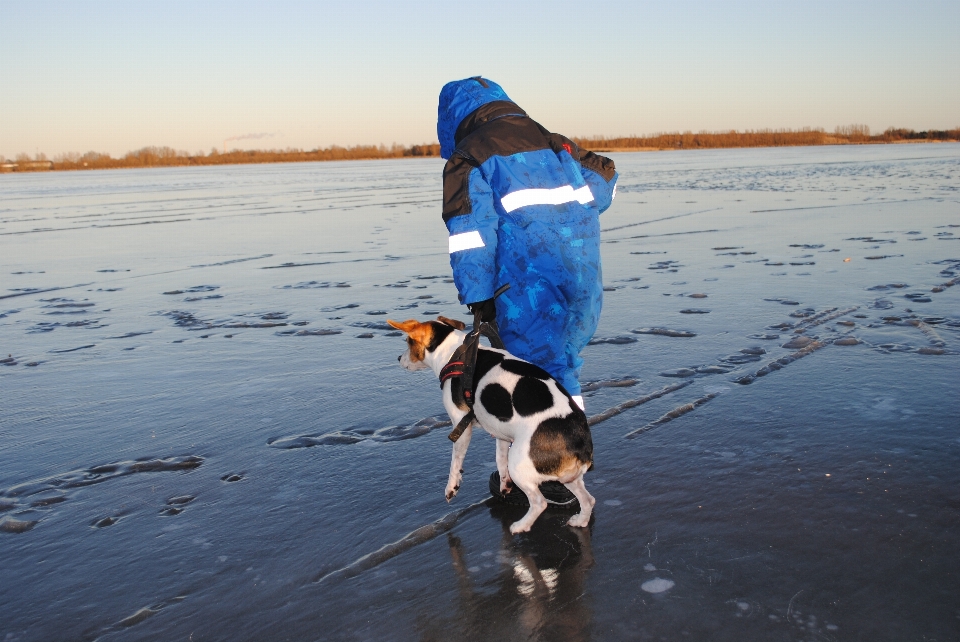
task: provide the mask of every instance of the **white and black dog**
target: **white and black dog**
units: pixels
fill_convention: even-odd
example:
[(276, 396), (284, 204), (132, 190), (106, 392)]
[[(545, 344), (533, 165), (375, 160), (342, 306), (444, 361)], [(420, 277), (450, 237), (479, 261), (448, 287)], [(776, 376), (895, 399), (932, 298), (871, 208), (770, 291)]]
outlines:
[[(481, 346), (478, 352), (473, 380), (476, 384), (473, 410), (476, 423), (497, 439), (496, 460), (501, 482), (501, 492), (509, 492), (511, 482), (521, 489), (529, 500), (530, 508), (523, 518), (510, 526), (512, 534), (528, 531), (548, 504), (538, 488), (543, 481), (558, 480), (577, 497), (581, 510), (568, 521), (569, 526), (588, 526), (595, 500), (586, 489), (582, 476), (593, 465), (593, 443), (585, 414), (558, 382), (542, 369), (528, 362), (517, 359), (505, 351)], [(439, 320), (422, 323), (415, 320), (387, 323), (407, 334), (408, 349), (398, 358), (402, 367), (411, 371), (430, 368), (438, 377), (466, 336), (464, 323), (441, 316)], [(471, 437), (473, 421), (454, 444), (449, 477), (445, 493), (448, 502), (458, 493), (462, 477), (462, 465)], [(455, 427), (471, 410), (465, 401), (460, 378), (451, 378), (442, 384), (443, 403)]]

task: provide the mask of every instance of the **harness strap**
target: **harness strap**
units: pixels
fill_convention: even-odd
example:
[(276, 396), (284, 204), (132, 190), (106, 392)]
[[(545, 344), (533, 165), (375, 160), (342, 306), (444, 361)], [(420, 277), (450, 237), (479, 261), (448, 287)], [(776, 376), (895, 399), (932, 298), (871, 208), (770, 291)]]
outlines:
[(446, 380), (463, 375), (463, 360), (460, 361), (451, 361), (441, 370), (440, 377), (440, 381), (441, 389)]
[(465, 402), (472, 409), (474, 402), (473, 394), (475, 389), (473, 380), (479, 346), (479, 341), (480, 333), (475, 330), (469, 333), (463, 345), (464, 349), (464, 363), (461, 375), (461, 387)]
[[(473, 412), (475, 386), (474, 377), (481, 335), (487, 337), (493, 347), (499, 349), (504, 349), (504, 345), (499, 336), (496, 322), (482, 322), (481, 313), (478, 308), (474, 314), (474, 320), (473, 329), (467, 335), (463, 343), (454, 353), (451, 358), (441, 371), (440, 376), (440, 382), (441, 388), (448, 378), (461, 377), (461, 388), (464, 400), (470, 410), (448, 437), (454, 442), (458, 440), (470, 422), (476, 418)], [(506, 284), (494, 292), (494, 299), (510, 288), (511, 284)]]
[(472, 409), (460, 420), (454, 430), (447, 436), (452, 442), (456, 442), (462, 435), (466, 429), (475, 419), (475, 415)]
[[(481, 317), (481, 312), (478, 307), (475, 308), (473, 329), (469, 334), (463, 345), (464, 349), (463, 360), (462, 388), (466, 403), (472, 408), (474, 401), (473, 397), (474, 389), (474, 374), (481, 335), (486, 336), (494, 348), (504, 349), (504, 345), (499, 336), (496, 322), (482, 322)], [(492, 298), (495, 299), (510, 288), (509, 282), (496, 290)]]

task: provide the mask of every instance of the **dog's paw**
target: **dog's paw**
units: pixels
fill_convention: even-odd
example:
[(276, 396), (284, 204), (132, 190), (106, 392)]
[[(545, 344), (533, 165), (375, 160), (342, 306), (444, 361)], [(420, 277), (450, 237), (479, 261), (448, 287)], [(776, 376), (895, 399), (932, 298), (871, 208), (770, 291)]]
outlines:
[(514, 522), (510, 527), (511, 534), (516, 534), (530, 531), (530, 525), (523, 524), (522, 521)]
[(460, 487), (461, 486), (457, 485), (452, 487), (448, 485), (445, 491), (445, 497), (448, 504), (457, 494)]
[(582, 513), (577, 513), (568, 520), (567, 525), (575, 527), (586, 527), (589, 522), (589, 515), (585, 515)]
[(513, 487), (513, 482), (509, 478), (505, 479), (506, 480), (501, 479), (500, 488), (500, 494), (508, 494), (512, 491)]

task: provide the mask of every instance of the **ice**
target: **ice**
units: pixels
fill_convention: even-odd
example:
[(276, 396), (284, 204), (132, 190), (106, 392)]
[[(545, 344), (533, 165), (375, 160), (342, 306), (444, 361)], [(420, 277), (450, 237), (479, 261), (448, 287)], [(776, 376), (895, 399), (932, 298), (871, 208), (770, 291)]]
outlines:
[(723, 385), (708, 385), (703, 387), (704, 392), (708, 394), (722, 394), (730, 391), (733, 389), (729, 386)]
[[(584, 482), (603, 508), (588, 529), (568, 529), (563, 508), (550, 508), (527, 535), (508, 534), (519, 509), (487, 500), (495, 442), (477, 430), (466, 458), (461, 492), (450, 505), (442, 497), (450, 463), (449, 425), (433, 374), (405, 372), (396, 363), (406, 344), (384, 319), (469, 318), (450, 279), (446, 233), (440, 215), (442, 162), (435, 159), (1, 175), (0, 185), (0, 298), (0, 441), (1, 639), (314, 639), (557, 639), (716, 638), (718, 622), (729, 639), (770, 639), (851, 630), (868, 639), (952, 639), (957, 625), (949, 590), (960, 573), (960, 434), (956, 375), (960, 366), (960, 234), (960, 146), (931, 144), (617, 154), (619, 198), (601, 220), (605, 302), (596, 342), (582, 352), (596, 461)], [(164, 225), (120, 226), (132, 215)], [(642, 586), (669, 587), (654, 597)]]
[(6, 516), (0, 519), (0, 532), (16, 534), (24, 533), (34, 528), (38, 522), (37, 520), (21, 520), (10, 516)]

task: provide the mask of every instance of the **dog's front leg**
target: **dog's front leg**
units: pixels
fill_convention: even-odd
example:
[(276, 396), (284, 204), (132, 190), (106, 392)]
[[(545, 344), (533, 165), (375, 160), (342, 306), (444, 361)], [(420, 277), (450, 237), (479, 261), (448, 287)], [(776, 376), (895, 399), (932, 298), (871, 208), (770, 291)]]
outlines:
[(453, 445), (452, 459), (448, 481), (445, 491), (445, 497), (448, 502), (452, 500), (459, 490), (462, 478), (462, 466), (472, 435), (472, 428), (474, 423), (472, 420), (457, 441)]
[(509, 493), (513, 485), (509, 474), (508, 463), (508, 457), (510, 445), (509, 441), (501, 439), (497, 439), (496, 460), (500, 481), (500, 490), (501, 494)]

